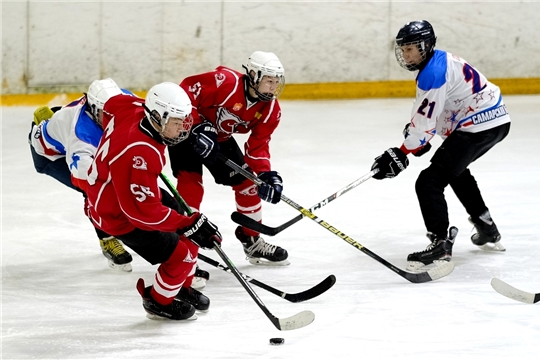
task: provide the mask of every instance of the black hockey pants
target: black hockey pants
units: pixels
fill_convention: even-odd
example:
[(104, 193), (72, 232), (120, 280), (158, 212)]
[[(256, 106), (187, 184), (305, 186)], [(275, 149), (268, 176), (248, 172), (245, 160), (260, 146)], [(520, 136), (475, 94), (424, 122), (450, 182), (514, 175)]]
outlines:
[(416, 182), (416, 191), (422, 214), (427, 231), (431, 232), (441, 237), (446, 237), (449, 223), (448, 209), (443, 190), (450, 185), (467, 212), (473, 219), (477, 219), (487, 208), (482, 197), (476, 181), (468, 168), (470, 164), (482, 156), (496, 144), (505, 138), (509, 134), (510, 122), (494, 128), (477, 133), (470, 133), (458, 131), (453, 132), (441, 145), (437, 150), (431, 160), (431, 165), (421, 172)]

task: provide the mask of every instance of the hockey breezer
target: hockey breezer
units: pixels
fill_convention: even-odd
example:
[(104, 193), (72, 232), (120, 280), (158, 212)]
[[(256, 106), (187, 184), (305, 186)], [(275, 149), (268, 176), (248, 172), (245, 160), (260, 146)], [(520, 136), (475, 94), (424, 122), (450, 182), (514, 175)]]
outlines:
[[(294, 303), (306, 301), (316, 297), (322, 294), (331, 288), (335, 284), (336, 280), (335, 275), (330, 275), (321, 282), (310, 289), (297, 293), (292, 294), (281, 291), (250, 277), (245, 274), (241, 274), (244, 279), (249, 282), (278, 296)], [(231, 269), (208, 257), (199, 253), (197, 258), (223, 271), (231, 273)]]
[[(395, 266), (371, 251), (347, 235), (320, 218), (308, 210), (302, 207), (282, 194), (280, 199), (297, 210), (305, 216), (316, 222), (323, 227), (356, 248), (382, 264), (404, 278), (413, 283), (422, 283), (427, 282), (441, 278), (449, 274), (453, 271), (455, 266), (453, 262), (446, 262), (431, 269), (425, 271), (411, 272), (406, 271)], [(219, 159), (236, 171), (252, 181), (257, 185), (260, 185), (262, 181), (256, 177), (250, 172), (244, 169), (221, 154), (218, 154)]]
[(519, 301), (525, 303), (532, 304), (536, 303), (540, 301), (540, 293), (532, 293), (521, 290), (516, 288), (497, 278), (493, 278), (491, 281), (491, 285), (493, 289), (502, 295), (514, 300)]
[[(287, 318), (278, 318), (271, 313), (266, 306), (246, 281), (233, 263), (224, 252), (218, 242), (214, 241), (214, 246), (213, 248), (227, 265), (230, 270), (235, 276), (240, 283), (256, 303), (278, 330), (295, 330), (306, 326), (310, 324), (314, 321), (315, 317), (314, 313), (306, 310)], [(192, 214), (192, 210), (185, 202), (179, 194), (175, 187), (165, 175), (161, 172), (160, 177), (174, 196), (181, 206), (188, 214)]]
[[(288, 221), (276, 227), (270, 227), (259, 222), (251, 218), (244, 214), (237, 212), (233, 212), (231, 215), (231, 219), (238, 224), (246, 227), (263, 234), (271, 236), (274, 236), (304, 218), (305, 214), (300, 214)], [(311, 207), (308, 211), (312, 212), (324, 206), (369, 179), (378, 172), (378, 169), (374, 169), (335, 193)]]

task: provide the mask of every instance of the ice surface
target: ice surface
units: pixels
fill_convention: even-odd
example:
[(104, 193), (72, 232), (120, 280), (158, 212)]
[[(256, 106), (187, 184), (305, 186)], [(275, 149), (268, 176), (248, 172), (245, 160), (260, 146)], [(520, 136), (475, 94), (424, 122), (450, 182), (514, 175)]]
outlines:
[[(224, 238), (223, 249), (242, 272), (271, 286), (290, 293), (303, 291), (333, 273), (338, 278), (335, 287), (312, 301), (294, 304), (254, 286), (255, 291), (275, 316), (285, 318), (306, 309), (317, 314), (313, 324), (295, 331), (278, 332), (233, 276), (201, 262), (201, 267), (212, 274), (204, 293), (212, 300), (210, 311), (194, 322), (180, 323), (148, 320), (134, 285), (140, 276), (150, 283), (156, 268), (134, 254), (133, 273), (119, 273), (108, 268), (93, 230), (82, 211), (82, 197), (51, 178), (34, 172), (27, 139), (34, 107), (2, 107), (2, 359), (430, 359), (485, 359), (536, 358), (540, 350), (540, 307), (509, 300), (491, 289), (490, 280), (496, 276), (525, 291), (540, 292), (540, 234), (540, 160), (540, 96), (505, 96), (505, 101), (513, 121), (509, 137), (470, 167), (502, 235), (506, 253), (490, 253), (478, 249), (469, 240), (472, 228), (465, 212), (450, 189), (446, 192), (451, 222), (460, 229), (454, 248), (455, 271), (447, 277), (427, 284), (412, 284), (307, 218), (268, 240), (289, 250), (291, 265), (283, 268), (256, 267), (245, 261), (241, 246), (234, 237), (235, 224), (230, 220), (230, 213), (235, 210), (232, 190), (217, 185), (206, 175), (206, 193), (202, 211), (219, 226)], [(307, 209), (369, 171), (374, 157), (389, 147), (401, 145), (401, 130), (409, 118), (412, 99), (382, 99), (376, 100), (318, 101), (282, 101), (283, 119), (271, 142), (273, 168), (284, 176), (284, 194)], [(426, 167), (433, 152), (421, 158), (411, 158), (409, 168), (395, 179), (380, 181), (370, 180), (316, 212), (318, 216), (395, 265), (405, 269), (407, 253), (422, 250), (428, 243), (413, 187), (418, 173)], [(264, 205), (264, 222), (274, 227), (298, 214), (285, 203)], [(269, 346), (271, 337), (285, 337), (284, 346)], [(217, 254), (205, 250), (204, 254), (220, 261)]]

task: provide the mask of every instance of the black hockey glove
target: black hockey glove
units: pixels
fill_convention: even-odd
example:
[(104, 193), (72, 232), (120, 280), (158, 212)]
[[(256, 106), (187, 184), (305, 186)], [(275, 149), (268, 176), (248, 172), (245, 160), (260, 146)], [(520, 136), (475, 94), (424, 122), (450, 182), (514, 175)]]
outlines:
[(195, 220), (192, 225), (177, 231), (177, 233), (183, 235), (198, 246), (204, 249), (214, 249), (214, 241), (217, 241), (220, 245), (222, 241), (222, 237), (216, 225), (209, 221), (205, 215), (199, 213), (195, 218)]
[[(430, 151), (430, 150), (432, 146), (429, 142), (425, 144), (425, 145), (414, 152), (411, 153), (416, 157), (419, 157)], [(409, 135), (409, 131), (410, 123), (407, 123), (403, 131), (403, 135), (406, 139)]]
[(268, 172), (263, 172), (258, 175), (258, 177), (263, 183), (258, 186), (258, 196), (263, 200), (275, 204), (280, 201), (283, 188), (283, 184), (282, 179), (278, 172), (274, 171), (270, 171)]
[(406, 154), (398, 148), (394, 147), (387, 150), (382, 154), (376, 158), (371, 168), (372, 170), (378, 167), (379, 172), (374, 175), (373, 174), (373, 178), (380, 180), (386, 178), (393, 178), (398, 175), (401, 171), (405, 170), (409, 163), (408, 159)]
[(217, 157), (219, 151), (219, 147), (217, 131), (213, 124), (207, 121), (206, 121), (193, 127), (191, 131), (194, 151), (200, 156), (206, 160), (210, 163), (214, 163)]

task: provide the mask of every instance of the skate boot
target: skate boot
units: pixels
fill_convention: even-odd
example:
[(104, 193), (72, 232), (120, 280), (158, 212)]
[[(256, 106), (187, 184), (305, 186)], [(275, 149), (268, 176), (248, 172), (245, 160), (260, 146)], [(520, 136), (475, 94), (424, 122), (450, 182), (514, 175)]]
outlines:
[(458, 232), (457, 228), (452, 226), (449, 230), (449, 235), (445, 238), (440, 238), (435, 234), (428, 232), (426, 235), (431, 242), (424, 251), (416, 252), (408, 255), (407, 259), (408, 263), (407, 269), (412, 270), (417, 270), (427, 265), (441, 261), (450, 261), (452, 257), (452, 248)]
[(155, 320), (163, 320), (167, 319), (174, 320), (196, 320), (197, 316), (195, 313), (195, 308), (190, 304), (175, 298), (171, 304), (167, 305), (162, 305), (156, 302), (150, 295), (151, 286), (145, 287), (144, 280), (140, 278), (137, 283), (137, 289), (143, 300), (143, 307), (147, 313), (147, 318)]
[(235, 232), (236, 237), (240, 240), (244, 248), (244, 252), (248, 261), (252, 264), (257, 265), (284, 266), (291, 264), (287, 259), (288, 258), (288, 254), (286, 250), (280, 247), (265, 242), (259, 235), (255, 236), (249, 236), (244, 233), (241, 226), (238, 226)]
[(471, 241), (480, 248), (484, 250), (497, 251), (506, 251), (505, 247), (500, 243), (501, 236), (495, 224), (492, 219), (488, 210), (481, 214), (478, 219), (474, 220), (469, 216), (469, 222), (474, 225), (477, 232), (471, 236)]
[(113, 236), (104, 239), (100, 239), (100, 244), (102, 251), (103, 255), (107, 258), (109, 263), (109, 267), (128, 272), (132, 271), (131, 261), (132, 263), (132, 257), (124, 248), (121, 242)]
[(198, 265), (197, 264), (195, 273), (193, 278), (192, 281), (191, 287), (194, 289), (199, 290), (203, 289), (206, 285), (207, 281), (209, 281), (210, 277), (210, 275), (207, 271), (200, 269)]
[(182, 287), (178, 293), (175, 298), (184, 302), (191, 304), (197, 311), (206, 312), (209, 310), (210, 302), (209, 298), (197, 290), (190, 287)]

